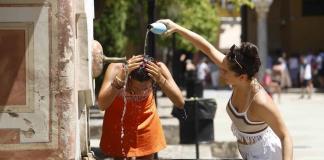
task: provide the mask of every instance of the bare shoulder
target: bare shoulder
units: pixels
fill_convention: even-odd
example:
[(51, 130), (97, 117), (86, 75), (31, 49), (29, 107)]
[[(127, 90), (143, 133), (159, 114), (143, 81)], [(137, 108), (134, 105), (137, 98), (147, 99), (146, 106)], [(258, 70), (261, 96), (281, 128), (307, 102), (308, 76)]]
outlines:
[(266, 91), (262, 89), (262, 90), (259, 91), (255, 98), (255, 103), (261, 105), (267, 105), (274, 102), (273, 101), (272, 99)]
[[(265, 90), (261, 90), (255, 97), (253, 102), (252, 105), (253, 106), (252, 109), (254, 113), (258, 113), (255, 115), (262, 115), (260, 116), (264, 117), (264, 115), (269, 115), (274, 114), (279, 111), (278, 110), (278, 109), (272, 98), (267, 94)], [(257, 116), (260, 118), (262, 117)]]

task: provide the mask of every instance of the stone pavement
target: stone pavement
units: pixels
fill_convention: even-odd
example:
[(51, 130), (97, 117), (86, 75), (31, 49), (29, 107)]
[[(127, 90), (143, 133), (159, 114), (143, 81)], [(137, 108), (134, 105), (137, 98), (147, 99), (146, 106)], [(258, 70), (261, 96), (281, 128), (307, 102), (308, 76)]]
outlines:
[[(164, 159), (195, 159), (196, 156), (195, 151), (195, 145), (179, 145), (179, 120), (171, 116), (172, 104), (170, 100), (166, 97), (160, 97), (161, 93), (157, 92), (158, 100), (158, 109), (161, 121), (165, 134), (168, 145), (166, 149), (159, 152), (159, 157)], [(213, 98), (217, 97), (221, 100), (216, 100), (217, 106), (216, 114), (214, 120), (214, 132), (215, 142), (225, 143), (234, 142), (235, 138), (230, 131), (230, 120), (227, 116), (225, 110), (225, 106), (228, 99), (231, 93), (228, 91), (204, 90), (204, 98)], [(239, 158), (236, 149), (236, 145), (234, 152), (237, 153), (225, 156), (222, 150), (218, 151), (222, 155), (215, 155), (213, 148), (214, 144), (204, 144), (200, 146), (200, 159), (209, 159), (232, 158)], [(222, 147), (226, 149), (227, 151), (227, 147)]]
[[(294, 92), (287, 93), (283, 93), (279, 104), (276, 96), (274, 96), (292, 136), (294, 144), (294, 159), (297, 160), (320, 160), (324, 159), (324, 136), (320, 136), (324, 130), (324, 125), (320, 124), (324, 121), (324, 94), (320, 93), (315, 93), (311, 99), (299, 99), (299, 94)], [(231, 122), (225, 110), (225, 107), (232, 91), (226, 90), (204, 90), (204, 98), (215, 98), (217, 105), (217, 109), (214, 121), (214, 129), (215, 143), (211, 144), (204, 144), (200, 145), (200, 159), (226, 159), (239, 158), (236, 150), (235, 139), (231, 132), (230, 128)], [(168, 98), (161, 96), (161, 92), (157, 92), (158, 102), (158, 110), (164, 130), (168, 145), (166, 149), (163, 150), (158, 153), (160, 159), (195, 159), (195, 145), (179, 145), (179, 121), (170, 115), (172, 108), (172, 104)], [(102, 116), (102, 112), (92, 109), (91, 114), (90, 126), (91, 130), (91, 145), (95, 152), (98, 148), (98, 145), (101, 132)]]

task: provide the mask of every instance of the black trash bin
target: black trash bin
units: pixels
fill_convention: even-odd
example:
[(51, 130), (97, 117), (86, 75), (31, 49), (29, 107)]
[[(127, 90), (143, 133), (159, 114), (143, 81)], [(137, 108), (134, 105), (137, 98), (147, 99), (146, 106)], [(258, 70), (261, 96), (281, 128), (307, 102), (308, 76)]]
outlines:
[[(178, 116), (179, 114), (176, 109), (173, 109), (172, 114), (174, 116), (178, 118), (180, 122), (180, 143), (183, 144), (194, 144), (196, 139), (196, 134), (197, 134), (199, 143), (208, 143), (214, 141), (214, 127), (213, 120), (216, 112), (217, 106), (216, 101), (213, 99), (195, 98), (197, 99), (189, 99), (185, 101), (185, 108), (187, 115), (187, 119), (185, 120), (182, 119)], [(197, 118), (197, 122), (196, 120), (197, 126), (197, 131), (195, 131), (195, 118)]]

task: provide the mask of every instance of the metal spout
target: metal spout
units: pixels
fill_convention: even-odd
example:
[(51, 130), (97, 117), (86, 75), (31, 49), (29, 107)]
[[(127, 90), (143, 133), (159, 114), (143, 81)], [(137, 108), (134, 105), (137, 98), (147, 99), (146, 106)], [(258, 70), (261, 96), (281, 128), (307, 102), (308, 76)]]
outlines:
[(92, 77), (95, 78), (101, 75), (102, 72), (104, 67), (103, 67), (105, 63), (123, 63), (127, 64), (127, 58), (125, 57), (106, 57), (103, 53), (103, 49), (101, 45), (98, 41), (94, 40), (93, 39), (92, 60)]
[(108, 57), (104, 56), (102, 57), (103, 63), (123, 63), (127, 64), (127, 60), (126, 57)]

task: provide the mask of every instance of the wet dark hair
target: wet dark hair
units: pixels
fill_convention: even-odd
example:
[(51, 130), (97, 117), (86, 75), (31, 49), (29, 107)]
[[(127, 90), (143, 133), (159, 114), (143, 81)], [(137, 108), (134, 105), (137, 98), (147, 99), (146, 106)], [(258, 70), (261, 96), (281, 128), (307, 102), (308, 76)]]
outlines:
[(140, 66), (140, 67), (134, 70), (130, 73), (130, 77), (133, 79), (137, 80), (141, 82), (150, 80), (151, 78), (148, 74), (148, 73), (145, 69), (145, 67), (148, 62), (152, 62), (156, 63), (153, 58), (147, 55), (145, 55), (141, 65)]
[(251, 77), (255, 77), (258, 72), (261, 65), (260, 57), (259, 57), (258, 53), (258, 49), (254, 44), (247, 42), (243, 42), (240, 47), (238, 47), (234, 45), (230, 48), (230, 50), (226, 56), (229, 62), (229, 66), (230, 70), (234, 71), (238, 75), (247, 74), (249, 80), (253, 79)]

